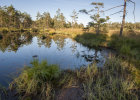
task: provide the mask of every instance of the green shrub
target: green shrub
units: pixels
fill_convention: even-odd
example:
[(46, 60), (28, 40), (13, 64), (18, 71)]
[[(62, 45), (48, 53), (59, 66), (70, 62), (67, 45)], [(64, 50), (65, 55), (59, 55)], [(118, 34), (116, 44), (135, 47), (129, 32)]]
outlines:
[(14, 80), (12, 84), (11, 85), (12, 88), (16, 88), (17, 92), (23, 95), (37, 95), (38, 93), (44, 97), (48, 97), (49, 94), (50, 96), (51, 88), (55, 82), (58, 77), (59, 77), (60, 73), (59, 67), (55, 65), (48, 65), (46, 61), (42, 61), (40, 64), (38, 60), (33, 60), (35, 61), (31, 62), (32, 66), (30, 67), (26, 66), (23, 70), (20, 76)]

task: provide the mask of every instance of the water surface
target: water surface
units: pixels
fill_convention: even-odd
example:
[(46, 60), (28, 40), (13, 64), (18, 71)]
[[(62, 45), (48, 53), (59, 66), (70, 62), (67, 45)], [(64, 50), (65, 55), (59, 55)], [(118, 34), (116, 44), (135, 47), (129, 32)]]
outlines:
[(7, 86), (11, 78), (12, 77), (18, 72), (25, 66), (30, 65), (30, 62), (35, 58), (40, 60), (38, 61), (45, 60), (49, 63), (47, 64), (57, 64), (62, 70), (65, 69), (72, 69), (79, 68), (82, 66), (86, 66), (96, 60), (98, 62), (97, 64), (100, 68), (104, 63), (106, 58), (110, 52), (110, 50), (104, 49), (100, 50), (90, 49), (89, 48), (82, 45), (83, 44), (78, 43), (72, 39), (65, 36), (58, 35), (52, 36), (48, 36), (45, 38), (44, 38), (37, 36), (33, 36), (28, 33), (24, 34), (12, 34), (4, 35), (2, 39), (0, 41), (0, 84)]

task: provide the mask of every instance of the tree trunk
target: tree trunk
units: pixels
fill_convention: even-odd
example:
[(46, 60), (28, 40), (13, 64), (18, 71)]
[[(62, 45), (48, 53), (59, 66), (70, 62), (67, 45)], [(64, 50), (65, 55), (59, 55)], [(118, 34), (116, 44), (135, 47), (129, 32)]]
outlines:
[(126, 10), (126, 4), (127, 0), (124, 0), (124, 4), (123, 17), (121, 27), (120, 31), (120, 35), (121, 37), (123, 33), (123, 29), (125, 24)]
[[(97, 34), (96, 32), (97, 36), (100, 32), (100, 23), (99, 22), (100, 18), (98, 17), (97, 21), (98, 19), (97, 23), (98, 21), (97, 30)], [(98, 16), (100, 16), (100, 11), (98, 6)]]
[(98, 23), (97, 29), (96, 35), (97, 33), (97, 35), (100, 34), (100, 25)]

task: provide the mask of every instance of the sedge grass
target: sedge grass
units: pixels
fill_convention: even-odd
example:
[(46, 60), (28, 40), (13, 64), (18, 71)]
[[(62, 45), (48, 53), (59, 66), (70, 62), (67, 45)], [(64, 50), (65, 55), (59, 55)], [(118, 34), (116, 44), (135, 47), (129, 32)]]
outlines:
[(136, 91), (139, 91), (140, 86), (139, 85), (137, 80), (139, 80), (139, 72), (133, 65), (129, 65), (126, 61), (120, 60), (120, 58), (117, 58), (113, 57), (108, 59), (103, 67), (104, 68), (99, 68), (94, 64), (87, 67), (83, 67), (78, 70), (68, 70), (60, 71), (58, 67), (55, 65), (49, 65), (44, 61), (40, 63), (37, 60), (32, 62), (32, 67), (25, 67), (25, 68), (19, 77), (14, 80), (13, 84), (11, 84), (17, 91), (17, 92), (21, 94), (25, 97), (33, 97), (39, 95), (39, 96), (41, 100), (50, 100), (54, 99), (56, 95), (55, 94), (56, 90), (60, 91), (64, 88), (69, 88), (74, 85), (79, 85), (79, 86), (83, 91), (83, 99), (90, 100), (138, 100), (140, 96)]

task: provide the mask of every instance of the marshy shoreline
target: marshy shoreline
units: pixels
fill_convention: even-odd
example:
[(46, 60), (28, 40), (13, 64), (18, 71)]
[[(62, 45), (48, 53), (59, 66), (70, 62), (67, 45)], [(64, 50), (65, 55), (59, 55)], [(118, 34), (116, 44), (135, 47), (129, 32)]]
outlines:
[[(97, 99), (101, 99), (106, 100), (114, 98), (114, 99), (119, 100), (123, 99), (132, 100), (132, 99), (137, 100), (140, 98), (140, 90), (139, 73), (140, 71), (138, 66), (139, 64), (139, 60), (135, 59), (135, 55), (131, 55), (134, 53), (129, 50), (130, 47), (133, 51), (133, 48), (131, 47), (131, 43), (134, 43), (139, 40), (137, 34), (134, 38), (135, 40), (130, 39), (130, 41), (128, 36), (120, 37), (123, 39), (118, 39), (116, 34), (111, 36), (112, 40), (106, 35), (105, 34), (101, 34), (97, 36), (93, 33), (85, 33), (82, 35), (78, 35), (72, 38), (74, 39), (82, 44), (91, 48), (95, 48), (99, 49), (101, 47), (107, 47), (112, 48), (117, 51), (119, 55), (118, 57), (110, 56), (103, 66), (102, 68), (96, 66), (96, 60), (93, 64), (86, 67), (82, 67), (76, 70), (65, 70), (61, 71), (57, 65), (48, 65), (46, 61), (38, 62), (40, 61), (36, 60), (32, 62), (32, 66), (26, 67), (25, 67), (21, 73), (10, 85), (10, 89), (6, 90), (3, 87), (2, 92), (2, 100), (11, 100), (11, 95), (13, 99), (17, 100), (20, 98), (23, 100), (38, 100), (38, 98), (41, 98), (41, 100), (53, 100), (51, 99), (60, 100), (64, 100), (68, 98), (75, 98), (78, 100), (89, 99), (87, 100)], [(42, 39), (46, 39), (48, 35), (44, 35), (42, 34), (38, 36), (42, 38)], [(122, 46), (126, 44), (127, 43), (128, 48), (129, 51), (126, 52), (127, 49)], [(120, 44), (115, 47), (114, 43), (120, 43)], [(128, 59), (131, 57), (132, 60)], [(123, 40), (127, 40), (127, 42), (126, 42)], [(60, 32), (59, 35), (61, 35)], [(113, 45), (110, 44), (113, 43)], [(53, 34), (56, 35), (58, 34)], [(52, 36), (54, 35), (49, 35)], [(137, 41), (136, 39), (137, 36)], [(121, 47), (116, 47), (119, 46)]]

